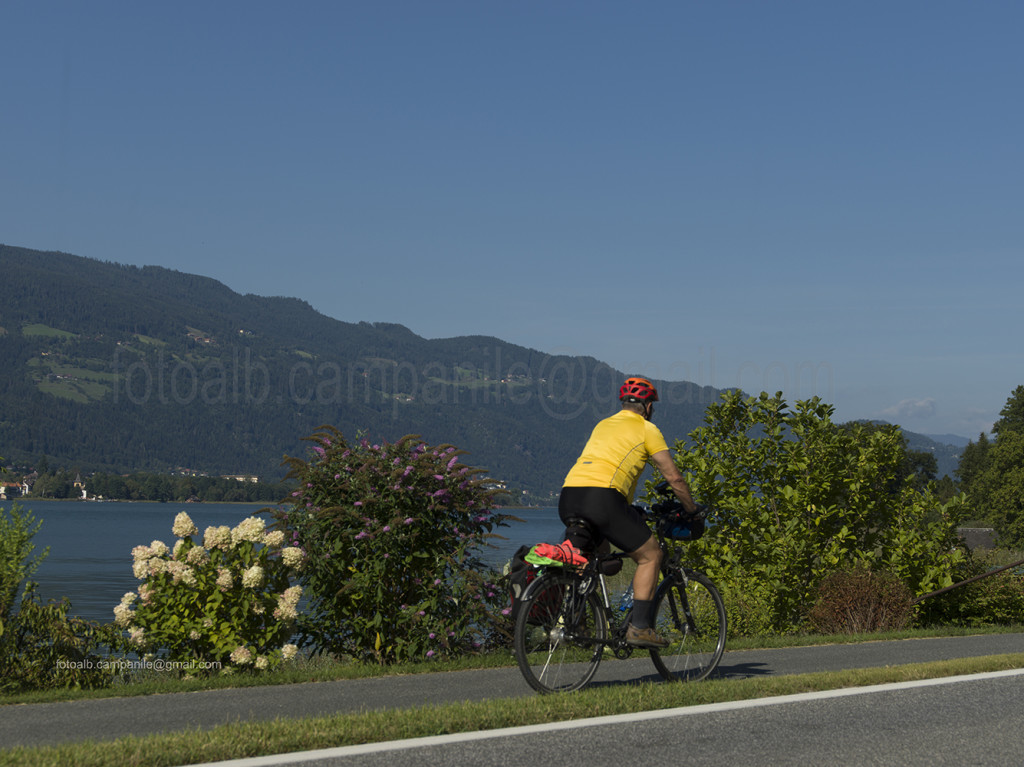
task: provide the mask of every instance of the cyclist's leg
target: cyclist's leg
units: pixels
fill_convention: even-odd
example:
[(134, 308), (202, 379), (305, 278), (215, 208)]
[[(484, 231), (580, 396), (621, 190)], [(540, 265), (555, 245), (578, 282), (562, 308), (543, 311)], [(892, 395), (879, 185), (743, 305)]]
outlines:
[(651, 535), (647, 541), (639, 548), (629, 554), (637, 564), (633, 582), (634, 595), (633, 608), (630, 623), (637, 630), (649, 629), (652, 625), (652, 616), (655, 593), (659, 577), (662, 554), (660, 546), (655, 536)]
[(634, 599), (652, 601), (658, 583), (662, 553), (657, 538), (650, 533), (648, 539), (638, 548), (629, 552), (629, 556), (636, 562), (637, 566), (633, 581)]

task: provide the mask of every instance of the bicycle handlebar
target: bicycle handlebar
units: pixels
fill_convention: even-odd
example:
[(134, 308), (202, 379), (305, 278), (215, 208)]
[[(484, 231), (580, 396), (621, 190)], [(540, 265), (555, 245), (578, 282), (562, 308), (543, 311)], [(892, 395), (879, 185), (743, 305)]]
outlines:
[(675, 496), (669, 483), (664, 480), (653, 487), (655, 493), (665, 498), (665, 502), (657, 504), (652, 504), (651, 512), (660, 516), (666, 514), (684, 514), (688, 519), (705, 520), (710, 511), (707, 505), (697, 504), (697, 510), (691, 513), (682, 509), (682, 505)]

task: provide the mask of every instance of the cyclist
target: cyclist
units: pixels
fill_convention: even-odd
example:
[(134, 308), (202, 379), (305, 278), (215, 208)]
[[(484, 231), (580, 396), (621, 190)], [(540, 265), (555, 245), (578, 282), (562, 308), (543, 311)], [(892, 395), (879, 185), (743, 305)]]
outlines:
[[(651, 381), (640, 377), (630, 377), (621, 386), (619, 396), (622, 410), (597, 424), (577, 461), (566, 477), (559, 497), (559, 515), (564, 524), (575, 518), (585, 519), (600, 533), (602, 540), (589, 542), (594, 548), (608, 541), (627, 553), (638, 564), (633, 581), (634, 603), (625, 641), (634, 647), (660, 648), (669, 645), (651, 626), (651, 609), (657, 583), (662, 555), (658, 542), (632, 504), (638, 478), (649, 461), (659, 470), (687, 511), (694, 512), (697, 508), (685, 480), (673, 461), (662, 433), (651, 421), (658, 394)], [(567, 524), (567, 537), (574, 546), (585, 548), (588, 542), (573, 539), (573, 528)]]

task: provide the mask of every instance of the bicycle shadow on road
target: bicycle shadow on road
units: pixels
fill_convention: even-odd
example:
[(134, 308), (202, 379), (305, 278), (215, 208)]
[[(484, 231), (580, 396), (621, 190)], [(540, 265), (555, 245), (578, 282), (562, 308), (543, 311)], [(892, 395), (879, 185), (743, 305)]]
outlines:
[(723, 661), (708, 679), (740, 679), (745, 678), (769, 676), (775, 674), (769, 664), (752, 662), (746, 663), (738, 663), (730, 664)]

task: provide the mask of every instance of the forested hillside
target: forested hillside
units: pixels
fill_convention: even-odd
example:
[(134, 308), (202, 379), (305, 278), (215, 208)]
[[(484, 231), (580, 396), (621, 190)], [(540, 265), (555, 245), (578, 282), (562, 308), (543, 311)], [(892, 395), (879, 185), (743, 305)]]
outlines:
[[(427, 341), (399, 325), (343, 322), (324, 316), (299, 299), (238, 294), (215, 280), (161, 268), (124, 266), (60, 253), (42, 252), (0, 245), (0, 267), (5, 289), (0, 318), (0, 454), (10, 462), (29, 464), (45, 456), (51, 465), (69, 465), (85, 471), (163, 471), (183, 467), (218, 474), (247, 473), (274, 480), (282, 475), (281, 458), (305, 451), (302, 439), (324, 424), (337, 426), (349, 437), (392, 440), (412, 432), (432, 443), (452, 443), (470, 453), (466, 460), (513, 487), (541, 497), (556, 490), (596, 418), (612, 412), (623, 373), (591, 358), (553, 356), (480, 335)], [(687, 382), (662, 383), (658, 422), (670, 441), (699, 426), (705, 408), (719, 392)]]

